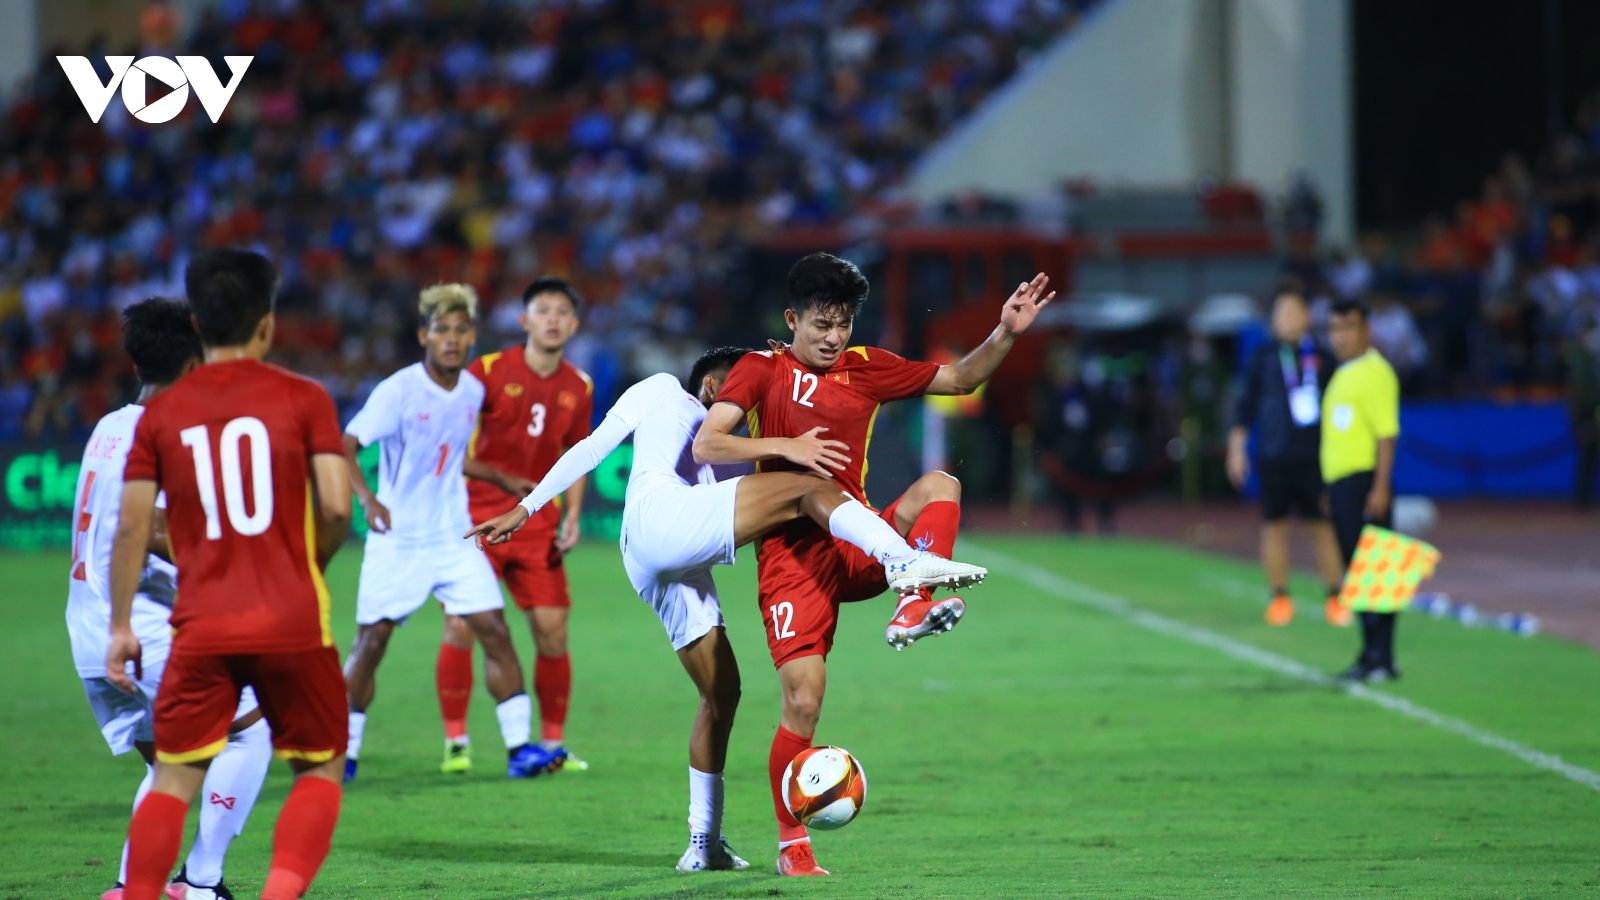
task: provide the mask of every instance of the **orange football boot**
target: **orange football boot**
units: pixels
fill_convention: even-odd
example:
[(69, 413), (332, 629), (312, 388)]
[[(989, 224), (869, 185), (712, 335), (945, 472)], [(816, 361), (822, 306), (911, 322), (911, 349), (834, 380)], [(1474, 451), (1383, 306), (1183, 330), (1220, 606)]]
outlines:
[(1336, 627), (1349, 627), (1353, 622), (1353, 612), (1341, 602), (1337, 593), (1328, 595), (1325, 605), (1325, 615), (1328, 623)]
[(909, 646), (920, 638), (945, 632), (954, 628), (965, 613), (965, 605), (962, 599), (953, 595), (937, 600), (932, 599), (932, 590), (925, 588), (901, 598), (894, 615), (886, 630), (886, 641), (898, 651)]
[(784, 876), (828, 876), (830, 872), (820, 867), (817, 863), (809, 840), (802, 840), (781, 849), (776, 864), (777, 874)]
[(1265, 621), (1270, 625), (1277, 627), (1286, 626), (1293, 620), (1295, 612), (1294, 602), (1285, 594), (1281, 593), (1274, 595), (1265, 613)]

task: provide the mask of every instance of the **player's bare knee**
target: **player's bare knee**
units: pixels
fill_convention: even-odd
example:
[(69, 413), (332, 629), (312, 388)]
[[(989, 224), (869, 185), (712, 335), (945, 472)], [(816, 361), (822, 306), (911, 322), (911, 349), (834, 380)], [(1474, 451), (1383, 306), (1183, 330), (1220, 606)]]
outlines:
[(919, 494), (923, 504), (946, 501), (959, 502), (961, 495), (961, 485), (958, 479), (942, 471), (933, 471), (923, 475), (914, 484), (912, 490)]

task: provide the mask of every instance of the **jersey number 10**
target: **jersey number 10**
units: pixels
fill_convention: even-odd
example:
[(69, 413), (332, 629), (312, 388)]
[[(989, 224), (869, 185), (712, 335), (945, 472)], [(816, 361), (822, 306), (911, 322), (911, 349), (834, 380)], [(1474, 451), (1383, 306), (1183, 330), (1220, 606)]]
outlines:
[[(273, 512), (271, 453), (266, 425), (256, 417), (241, 417), (228, 422), (221, 431), (219, 445), (224, 504), (230, 525), (239, 535), (252, 536), (265, 532), (271, 523)], [(208, 425), (199, 425), (180, 431), (181, 442), (191, 450), (195, 464), (196, 484), (206, 519), (206, 539), (220, 540), (222, 533)], [(241, 442), (246, 436), (250, 439), (252, 514), (247, 513), (241, 459)]]

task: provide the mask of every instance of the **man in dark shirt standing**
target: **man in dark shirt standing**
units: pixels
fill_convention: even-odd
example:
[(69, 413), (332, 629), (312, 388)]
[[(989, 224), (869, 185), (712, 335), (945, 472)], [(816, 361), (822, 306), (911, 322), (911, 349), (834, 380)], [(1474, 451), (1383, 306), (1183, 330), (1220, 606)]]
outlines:
[(1286, 626), (1294, 617), (1294, 605), (1287, 592), (1290, 565), (1288, 516), (1293, 513), (1306, 522), (1312, 536), (1318, 565), (1328, 592), (1325, 608), (1328, 623), (1343, 627), (1351, 624), (1351, 612), (1336, 601), (1343, 572), (1334, 532), (1325, 515), (1324, 486), (1319, 467), (1321, 399), (1335, 366), (1333, 358), (1310, 337), (1308, 304), (1297, 286), (1288, 283), (1275, 291), (1271, 315), (1273, 339), (1261, 345), (1250, 360), (1229, 437), (1227, 468), (1234, 487), (1243, 488), (1252, 468), (1246, 446), (1252, 426), (1257, 430), (1257, 467), (1264, 521), (1261, 534), (1261, 557), (1272, 595), (1265, 617), (1269, 625)]

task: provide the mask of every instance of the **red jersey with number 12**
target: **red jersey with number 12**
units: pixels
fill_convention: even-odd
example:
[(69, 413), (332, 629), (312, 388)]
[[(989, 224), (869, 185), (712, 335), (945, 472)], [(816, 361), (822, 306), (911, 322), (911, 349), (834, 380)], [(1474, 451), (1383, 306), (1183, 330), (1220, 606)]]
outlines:
[[(470, 450), (472, 457), (506, 472), (536, 481), (543, 478), (567, 449), (589, 435), (593, 400), (592, 379), (565, 359), (549, 377), (540, 376), (527, 365), (523, 347), (519, 345), (476, 358), (468, 368), (485, 386), (485, 396)], [(486, 481), (468, 479), (469, 507), (474, 523), (486, 521), (511, 509), (522, 497), (513, 497)], [(559, 522), (560, 511), (555, 504), (548, 504), (528, 526), (554, 528)]]
[[(922, 395), (940, 367), (935, 363), (910, 361), (880, 348), (851, 346), (831, 369), (809, 367), (787, 351), (766, 351), (746, 355), (732, 368), (716, 401), (732, 402), (746, 411), (751, 437), (798, 437), (819, 426), (829, 429), (819, 437), (846, 443), (850, 464), (834, 474), (834, 481), (854, 498), (867, 502), (864, 486), (867, 469), (867, 453), (878, 408), (882, 403)], [(768, 460), (759, 464), (760, 471), (804, 469), (786, 460)]]
[(171, 621), (175, 631), (173, 653), (238, 654), (290, 652), (332, 646), (328, 592), (316, 562), (311, 457), (320, 454), (344, 455), (341, 432), (333, 400), (318, 383), (253, 359), (204, 364), (152, 399), (138, 423), (124, 473), (125, 482), (154, 481), (166, 494), (170, 541), (178, 574), (177, 598)]

